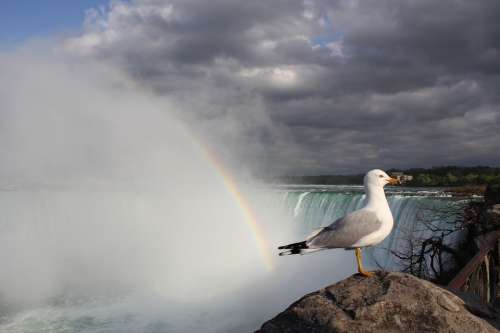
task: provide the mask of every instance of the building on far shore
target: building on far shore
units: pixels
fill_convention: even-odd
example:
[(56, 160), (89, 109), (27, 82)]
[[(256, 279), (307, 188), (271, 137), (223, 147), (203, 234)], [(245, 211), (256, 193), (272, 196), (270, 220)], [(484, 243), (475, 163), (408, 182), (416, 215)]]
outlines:
[(402, 184), (413, 180), (413, 176), (411, 175), (405, 174), (402, 172), (393, 172), (392, 171), (391, 176), (399, 180)]

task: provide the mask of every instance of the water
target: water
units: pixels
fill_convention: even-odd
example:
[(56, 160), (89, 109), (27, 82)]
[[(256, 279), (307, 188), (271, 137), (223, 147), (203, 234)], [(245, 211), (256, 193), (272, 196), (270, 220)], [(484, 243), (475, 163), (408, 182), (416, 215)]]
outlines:
[[(397, 270), (401, 267), (400, 263), (392, 253), (404, 246), (410, 233), (416, 237), (424, 237), (433, 234), (423, 224), (423, 222), (431, 223), (438, 228), (452, 222), (451, 217), (445, 219), (439, 212), (443, 210), (462, 210), (470, 199), (466, 198), (454, 198), (442, 189), (433, 188), (386, 187), (386, 193), (395, 223), (392, 233), (380, 244), (367, 250), (369, 262), (383, 269), (390, 270)], [(362, 207), (365, 197), (362, 186), (316, 185), (282, 185), (275, 188), (281, 205), (288, 219), (294, 223), (297, 236), (305, 236), (314, 230), (327, 225), (346, 214)], [(450, 240), (457, 241), (452, 236)]]
[[(0, 289), (0, 332), (104, 332), (244, 332), (253, 330), (301, 295), (354, 273), (353, 253), (340, 250), (326, 251), (308, 256), (277, 258), (275, 247), (279, 244), (300, 240), (310, 232), (363, 205), (364, 195), (360, 186), (275, 186), (262, 188), (246, 193), (273, 248), (276, 265), (274, 272), (264, 274), (260, 263), (255, 261), (257, 251), (244, 226), (212, 225), (218, 214), (231, 215), (233, 210), (221, 210), (229, 201), (213, 202), (219, 210), (200, 212), (196, 210), (207, 209), (204, 195), (199, 198), (182, 193), (174, 198), (171, 191), (120, 188), (113, 191), (106, 190), (63, 188), (14, 189), (0, 192), (2, 263)], [(439, 189), (387, 188), (388, 200), (395, 219), (395, 230), (383, 243), (367, 251), (366, 261), (368, 266), (374, 268), (376, 263), (386, 269), (397, 269), (397, 261), (389, 252), (401, 246), (406, 230), (418, 230), (419, 214), (430, 214), (427, 207), (462, 207), (467, 200), (456, 200)], [(211, 243), (200, 255), (200, 237), (189, 238), (193, 227), (219, 236), (217, 243)], [(222, 240), (229, 241), (224, 247), (216, 248)], [(200, 222), (198, 226), (192, 226), (193, 218)], [(181, 216), (188, 216), (189, 223), (183, 221)]]

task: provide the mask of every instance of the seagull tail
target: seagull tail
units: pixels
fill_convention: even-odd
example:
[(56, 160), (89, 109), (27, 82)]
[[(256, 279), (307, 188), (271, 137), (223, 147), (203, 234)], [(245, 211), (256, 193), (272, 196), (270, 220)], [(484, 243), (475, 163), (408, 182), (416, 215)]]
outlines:
[(278, 247), (279, 250), (284, 249), (288, 250), (279, 253), (280, 256), (298, 254), (302, 254), (301, 255), (319, 251), (326, 249), (319, 247), (313, 246), (312, 248), (308, 245), (314, 238), (324, 230), (329, 228), (327, 227), (323, 227), (313, 231), (306, 239), (305, 241), (290, 244)]
[(279, 256), (291, 255), (298, 254), (303, 255), (319, 251), (324, 250), (324, 248), (315, 248), (311, 249), (307, 248), (308, 249), (295, 249), (284, 251), (279, 253)]
[(277, 249), (303, 249), (307, 248), (306, 240), (301, 242), (293, 243), (286, 245), (277, 247), (279, 248)]
[(280, 256), (289, 255), (299, 254), (301, 255), (321, 250), (323, 249), (317, 248), (309, 248), (306, 242), (307, 241), (301, 241), (303, 242), (294, 243), (278, 247), (278, 249), (285, 249), (287, 250), (279, 253)]

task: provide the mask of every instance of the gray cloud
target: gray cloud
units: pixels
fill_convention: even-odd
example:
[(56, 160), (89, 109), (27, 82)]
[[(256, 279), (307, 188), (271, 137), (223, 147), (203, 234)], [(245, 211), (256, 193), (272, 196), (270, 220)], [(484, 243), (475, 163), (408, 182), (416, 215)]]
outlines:
[(500, 100), (497, 89), (500, 79), (500, 5), (494, 0), (476, 2), (452, 0), (440, 1), (311, 1), (240, 1), (218, 0), (159, 1), (137, 0), (130, 3), (116, 3), (101, 11), (90, 11), (87, 15), (85, 32), (80, 36), (65, 41), (66, 49), (81, 56), (97, 58), (122, 68), (139, 84), (169, 98), (196, 131), (208, 139), (220, 155), (237, 156), (241, 166), (247, 166), (253, 172), (293, 173), (358, 172), (373, 167), (405, 167), (447, 164), (500, 164)]

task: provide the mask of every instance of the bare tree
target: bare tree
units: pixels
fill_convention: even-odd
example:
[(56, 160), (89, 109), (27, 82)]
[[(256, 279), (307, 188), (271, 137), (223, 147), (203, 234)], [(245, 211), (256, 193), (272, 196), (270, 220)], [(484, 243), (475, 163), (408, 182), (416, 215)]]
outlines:
[(446, 283), (463, 264), (468, 256), (464, 249), (467, 245), (468, 238), (467, 225), (467, 212), (459, 202), (449, 201), (446, 205), (420, 204), (419, 211), (416, 217), (416, 221), (410, 228), (402, 231), (403, 246), (390, 251), (397, 259), (402, 271), (409, 273), (418, 277), (442, 283)]

